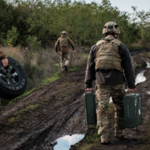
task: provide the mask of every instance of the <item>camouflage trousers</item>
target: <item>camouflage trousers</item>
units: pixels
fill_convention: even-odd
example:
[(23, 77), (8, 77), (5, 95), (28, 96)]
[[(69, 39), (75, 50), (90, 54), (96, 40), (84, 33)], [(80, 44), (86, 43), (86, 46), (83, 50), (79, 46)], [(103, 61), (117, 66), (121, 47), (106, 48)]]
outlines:
[(70, 57), (70, 53), (60, 53), (60, 64), (63, 69), (64, 66), (68, 66), (69, 65)]
[(124, 116), (123, 101), (123, 97), (125, 93), (124, 90), (123, 84), (119, 84), (117, 85), (96, 85), (96, 97), (98, 102), (97, 109), (97, 117), (98, 133), (99, 135), (103, 135), (103, 134), (107, 135), (108, 133), (108, 126), (109, 122), (108, 121), (108, 110), (109, 100), (111, 96), (113, 101), (115, 114), (114, 116), (115, 122), (115, 134), (116, 134), (124, 129)]

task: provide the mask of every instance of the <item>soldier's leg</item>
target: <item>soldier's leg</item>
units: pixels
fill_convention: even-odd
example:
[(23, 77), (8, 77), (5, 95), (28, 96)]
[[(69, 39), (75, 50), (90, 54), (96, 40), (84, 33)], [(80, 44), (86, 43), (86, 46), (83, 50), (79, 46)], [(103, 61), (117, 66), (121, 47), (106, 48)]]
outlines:
[(105, 85), (96, 85), (96, 97), (98, 102), (97, 109), (97, 118), (98, 134), (100, 135), (101, 139), (101, 143), (107, 143), (108, 141), (108, 122), (109, 124), (108, 119), (108, 109), (110, 94), (109, 90), (109, 86)]
[(125, 91), (124, 93), (124, 88), (123, 84), (118, 84), (120, 85), (116, 85), (112, 86), (112, 97), (114, 105), (114, 109), (115, 113), (114, 115), (115, 123), (115, 136), (118, 137), (123, 137), (124, 135), (123, 131), (124, 127), (124, 109), (123, 102), (123, 98)]
[(69, 64), (70, 58), (70, 53), (65, 53), (64, 59), (65, 63), (65, 71), (68, 71), (68, 68), (67, 68)]
[(60, 65), (62, 69), (63, 71), (64, 69), (65, 64), (64, 57), (64, 53), (61, 53), (60, 51)]
[(65, 59), (64, 57), (65, 61), (65, 66), (68, 66), (69, 65), (70, 57), (70, 53), (65, 53), (65, 57), (64, 55)]

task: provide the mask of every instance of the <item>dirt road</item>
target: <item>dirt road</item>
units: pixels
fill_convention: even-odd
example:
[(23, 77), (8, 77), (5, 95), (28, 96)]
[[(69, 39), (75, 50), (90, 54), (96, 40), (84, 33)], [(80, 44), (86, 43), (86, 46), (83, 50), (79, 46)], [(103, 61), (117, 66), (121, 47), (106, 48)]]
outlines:
[[(85, 133), (86, 127), (84, 122), (83, 109), (82, 95), (84, 91), (84, 78), (86, 72), (82, 71), (77, 73), (66, 73), (64, 77), (39, 89), (24, 97), (17, 100), (12, 104), (7, 106), (0, 106), (0, 150), (52, 150), (53, 145), (55, 140), (60, 137), (64, 135), (68, 135), (78, 133)], [(146, 82), (137, 85), (137, 92), (142, 93), (142, 98), (143, 124), (138, 127), (138, 131), (127, 129), (125, 129), (126, 136), (126, 140), (121, 141), (115, 138), (114, 139), (113, 120), (113, 113), (110, 113), (109, 119), (110, 121), (110, 144), (105, 146), (100, 144), (99, 139), (91, 149), (94, 150), (104, 149), (111, 150), (138, 150), (149, 149), (150, 129), (150, 124), (149, 120), (150, 112), (149, 106), (150, 102), (150, 69), (146, 69), (145, 75), (147, 79)], [(76, 145), (71, 147), (71, 150), (82, 150), (84, 144), (89, 145), (92, 143), (88, 143), (84, 138), (81, 142)]]
[(33, 92), (29, 95), (18, 100), (9, 106), (1, 106), (0, 109), (0, 150), (39, 150), (50, 149), (53, 141), (62, 136), (68, 134), (80, 133), (84, 133), (86, 128), (84, 124), (83, 115), (83, 104), (81, 95), (83, 94), (84, 90), (84, 77), (85, 73), (83, 71), (78, 73), (73, 73), (67, 74), (61, 79)]
[[(87, 140), (87, 137), (89, 137), (93, 135), (98, 131), (94, 129), (90, 129), (88, 133), (87, 131), (85, 138), (75, 145), (70, 148), (70, 150), (114, 150), (150, 150), (150, 69), (146, 69), (144, 74), (146, 78), (146, 81), (141, 83), (136, 86), (137, 90), (137, 92), (141, 94), (142, 96), (142, 125), (139, 125), (137, 128), (133, 129), (127, 129), (123, 130), (125, 131), (126, 138), (122, 140), (120, 140), (114, 137), (114, 120), (113, 118), (114, 114), (113, 110), (109, 111), (109, 129), (110, 127), (109, 135), (109, 139), (110, 143), (108, 145), (104, 145), (100, 144), (100, 140), (99, 136), (93, 143), (92, 138), (91, 140)], [(112, 109), (113, 107), (109, 108)]]

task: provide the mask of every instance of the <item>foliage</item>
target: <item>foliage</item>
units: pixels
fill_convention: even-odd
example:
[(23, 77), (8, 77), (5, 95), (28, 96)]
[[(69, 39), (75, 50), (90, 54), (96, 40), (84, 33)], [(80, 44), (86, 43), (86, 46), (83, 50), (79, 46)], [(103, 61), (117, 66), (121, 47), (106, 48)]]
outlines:
[(6, 37), (7, 40), (7, 44), (10, 45), (14, 45), (16, 43), (18, 36), (17, 28), (12, 26), (12, 30), (8, 30)]
[(93, 44), (99, 39), (103, 36), (102, 31), (104, 24), (109, 21), (114, 21), (118, 23), (121, 30), (121, 34), (119, 37), (124, 43), (129, 45), (141, 39), (141, 42), (150, 41), (150, 32), (148, 32), (150, 29), (150, 18), (149, 20), (150, 12), (138, 11), (133, 6), (134, 12), (134, 16), (132, 13), (132, 17), (126, 12), (122, 12), (116, 7), (112, 6), (109, 0), (103, 0), (101, 4), (98, 4), (94, 2), (90, 4), (85, 3), (85, 1), (73, 2), (69, 0), (26, 0), (28, 1), (18, 0), (11, 1), (5, 0), (0, 0), (0, 27), (0, 41), (3, 45), (4, 43), (10, 44), (14, 46), (20, 44), (23, 46), (27, 46), (31, 47), (36, 50), (41, 46), (45, 46), (54, 42), (59, 36), (60, 31), (64, 30), (68, 31), (69, 35), (74, 42), (81, 44)]

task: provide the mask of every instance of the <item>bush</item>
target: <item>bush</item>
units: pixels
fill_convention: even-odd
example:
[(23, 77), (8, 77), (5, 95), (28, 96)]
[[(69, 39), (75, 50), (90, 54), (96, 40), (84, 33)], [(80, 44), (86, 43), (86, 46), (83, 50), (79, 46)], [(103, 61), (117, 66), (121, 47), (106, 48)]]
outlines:
[[(129, 45), (134, 42), (138, 42), (136, 41), (140, 38), (142, 43), (150, 40), (149, 29), (150, 21), (148, 20), (149, 16), (149, 12), (138, 12), (135, 8), (135, 13), (134, 18), (130, 18), (130, 14), (126, 12), (122, 12), (116, 7), (112, 6), (109, 0), (103, 0), (101, 4), (99, 4), (92, 2), (91, 4), (87, 4), (83, 1), (79, 2), (67, 0), (53, 1), (46, 0), (24, 1), (23, 0), (17, 1), (17, 0), (12, 3), (2, 0), (0, 0), (0, 27), (0, 39), (1, 43), (5, 44), (5, 40), (9, 40), (9, 44), (16, 45), (20, 44), (23, 46), (29, 46), (33, 49), (38, 49), (41, 45), (45, 47), (55, 41), (59, 36), (60, 31), (67, 30), (71, 38), (75, 43), (91, 45), (93, 44), (102, 37), (102, 30), (105, 23), (109, 21), (113, 21), (117, 22), (121, 30), (121, 34), (119, 37), (124, 43)], [(137, 22), (136, 19), (141, 19), (141, 22)]]

